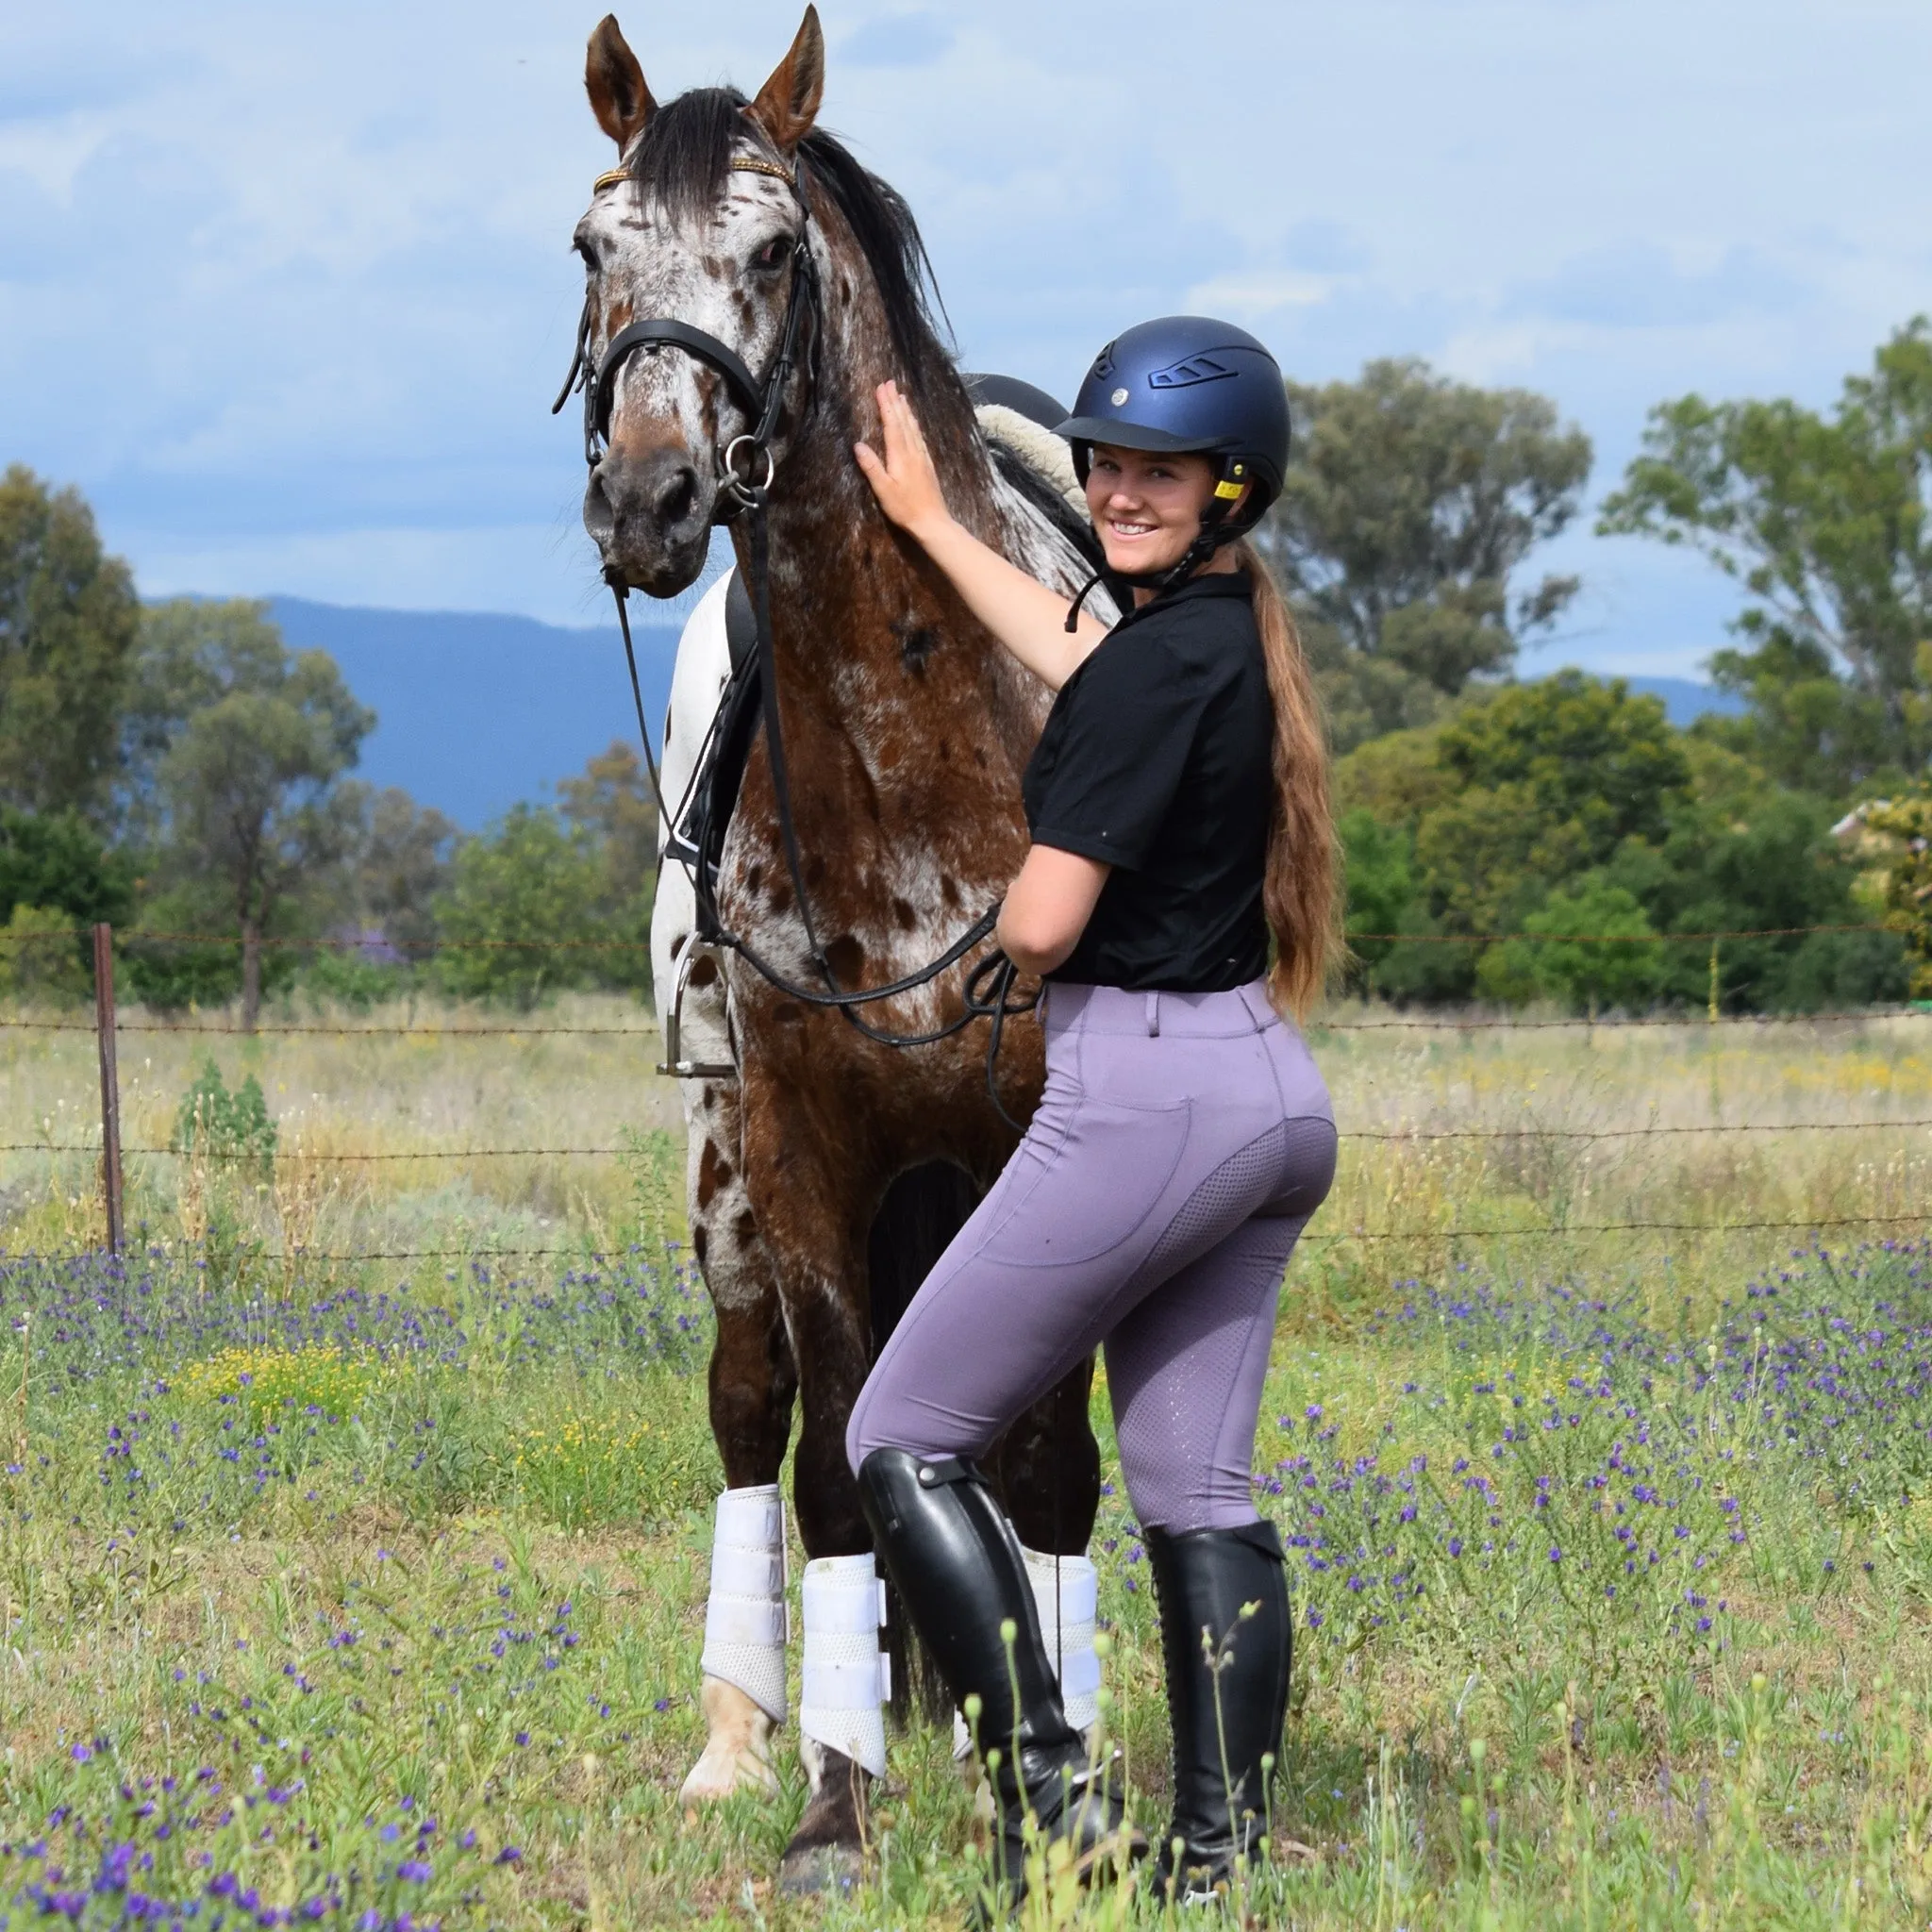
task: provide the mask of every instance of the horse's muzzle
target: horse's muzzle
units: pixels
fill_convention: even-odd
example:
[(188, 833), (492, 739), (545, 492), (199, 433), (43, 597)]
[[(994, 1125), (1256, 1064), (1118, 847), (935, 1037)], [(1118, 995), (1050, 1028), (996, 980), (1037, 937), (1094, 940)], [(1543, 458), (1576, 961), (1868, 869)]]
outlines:
[(634, 454), (616, 447), (606, 452), (591, 471), (584, 503), (584, 522), (600, 551), (607, 573), (614, 571), (629, 583), (656, 598), (673, 596), (695, 580), (705, 562), (717, 491), (716, 480), (703, 475), (686, 449), (676, 445), (662, 445)]

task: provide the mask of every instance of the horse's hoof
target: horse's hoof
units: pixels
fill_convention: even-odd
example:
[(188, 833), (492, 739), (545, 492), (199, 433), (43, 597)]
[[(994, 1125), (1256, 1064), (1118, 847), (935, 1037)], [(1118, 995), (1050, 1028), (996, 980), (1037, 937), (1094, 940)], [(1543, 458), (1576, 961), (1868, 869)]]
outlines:
[(705, 1751), (680, 1788), (679, 1804), (688, 1807), (716, 1801), (742, 1789), (774, 1796), (781, 1788), (770, 1762), (769, 1741), (774, 1725), (771, 1717), (738, 1687), (708, 1675), (704, 1681), (702, 1704), (708, 1733)]
[(781, 1859), (777, 1880), (779, 1891), (789, 1896), (848, 1894), (857, 1889), (863, 1875), (863, 1860), (858, 1850), (843, 1843), (790, 1846)]
[(781, 1858), (777, 1884), (781, 1892), (796, 1896), (852, 1892), (863, 1877), (863, 1851), (872, 1777), (858, 1763), (808, 1735), (800, 1739), (801, 1755), (810, 1784), (810, 1795), (792, 1837)]

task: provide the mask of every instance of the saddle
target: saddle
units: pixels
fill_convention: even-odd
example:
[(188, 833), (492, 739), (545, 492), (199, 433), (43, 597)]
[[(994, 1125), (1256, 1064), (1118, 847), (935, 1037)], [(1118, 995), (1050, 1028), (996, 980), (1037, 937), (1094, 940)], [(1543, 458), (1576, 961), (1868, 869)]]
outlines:
[[(672, 828), (667, 854), (691, 867), (696, 902), (695, 935), (702, 943), (716, 944), (724, 933), (716, 900), (724, 846), (750, 753), (761, 724), (762, 692), (752, 606), (741, 574), (733, 570), (726, 593), (725, 625), (730, 671), (689, 790), (684, 817)], [(1054, 397), (1025, 382), (993, 374), (962, 376), (1002, 475), (1041, 505), (1098, 568), (1098, 547), (1085, 520), (1084, 497), (1076, 513), (1073, 500), (1079, 492), (1066, 447), (1053, 433), (1066, 414)]]
[(724, 935), (716, 899), (723, 848), (752, 745), (761, 724), (762, 695), (753, 608), (741, 575), (734, 568), (726, 592), (725, 625), (730, 671), (689, 791), (689, 803), (682, 822), (673, 828), (669, 853), (689, 864), (694, 880), (696, 938), (713, 945)]

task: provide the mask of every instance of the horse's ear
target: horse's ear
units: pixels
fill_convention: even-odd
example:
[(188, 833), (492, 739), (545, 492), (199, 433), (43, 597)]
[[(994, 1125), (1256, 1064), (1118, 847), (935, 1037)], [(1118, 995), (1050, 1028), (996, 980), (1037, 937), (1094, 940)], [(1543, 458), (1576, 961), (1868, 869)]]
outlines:
[(823, 98), (824, 73), (824, 51), (823, 36), (815, 6), (808, 5), (802, 24), (788, 54), (764, 85), (746, 111), (762, 128), (781, 153), (791, 154), (814, 124)]
[(614, 15), (606, 15), (591, 33), (588, 43), (585, 83), (597, 122), (615, 142), (621, 154), (626, 151), (657, 108), (638, 60), (625, 41)]

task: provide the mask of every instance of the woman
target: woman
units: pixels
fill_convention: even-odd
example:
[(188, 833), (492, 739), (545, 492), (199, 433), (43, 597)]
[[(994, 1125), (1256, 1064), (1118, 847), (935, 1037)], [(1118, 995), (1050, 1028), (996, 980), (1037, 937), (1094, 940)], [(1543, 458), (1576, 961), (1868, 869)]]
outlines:
[[(1040, 1108), (1006, 1171), (911, 1302), (857, 1402), (846, 1442), (879, 1552), (957, 1699), (974, 1711), (1001, 1816), (1002, 1881), (1018, 1897), (1024, 1815), (1090, 1867), (1127, 1840), (1124, 1812), (1064, 1717), (1017, 1543), (972, 1458), (1095, 1346), (1104, 1345), (1123, 1472), (1144, 1535), (1159, 1605), (1175, 1753), (1174, 1823), (1158, 1866), (1161, 1882), (1202, 1892), (1225, 1880), (1263, 1828), (1266, 1773), (1279, 1748), (1291, 1642), (1281, 1543), (1253, 1507), (1249, 1469), (1279, 1282), (1298, 1234), (1332, 1181), (1336, 1139), (1327, 1092), (1286, 1011), (1303, 1012), (1320, 988), (1334, 935), (1335, 869), (1323, 741), (1305, 662), (1282, 597), (1244, 537), (1280, 489), (1290, 436), (1283, 377), (1259, 341), (1226, 324), (1174, 317), (1134, 327), (1102, 351), (1064, 425), (1110, 573), (1133, 585), (1133, 610), (1110, 632), (983, 545), (951, 518), (913, 413), (891, 383), (880, 388), (884, 455), (861, 443), (855, 454), (887, 517), (921, 544), (989, 630), (1058, 694), (1022, 787), (1032, 847), (1005, 901), (997, 937), (1020, 969), (1042, 977), (1048, 1079)], [(1202, 1631), (1224, 1648), (1217, 1699)]]

